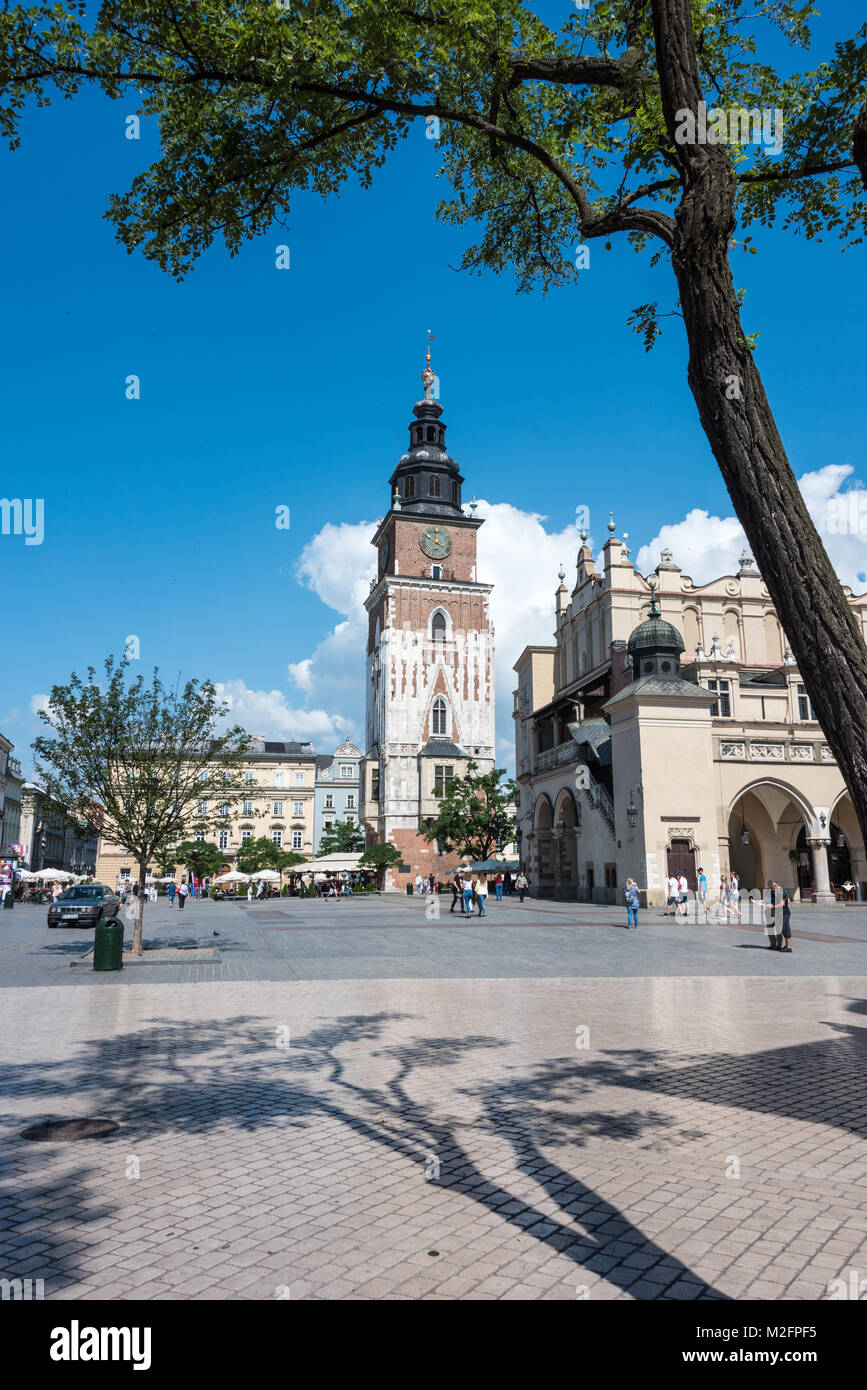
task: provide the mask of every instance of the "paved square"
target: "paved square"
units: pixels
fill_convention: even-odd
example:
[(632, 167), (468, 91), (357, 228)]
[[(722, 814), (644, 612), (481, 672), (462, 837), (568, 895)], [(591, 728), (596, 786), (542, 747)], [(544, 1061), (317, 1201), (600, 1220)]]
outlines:
[[(866, 974), (845, 973), (867, 953), (862, 909), (813, 917), (791, 960), (779, 960), (747, 929), (687, 929), (647, 918), (639, 934), (622, 932), (619, 914), (577, 905), (536, 904), (523, 925), (514, 911), (487, 925), (426, 922), (422, 903), (263, 906), (255, 918), (232, 906), (199, 904), (182, 926), (161, 908), (148, 919), (147, 938), (215, 940), (222, 958), (216, 966), (144, 966), (103, 977), (67, 964), (88, 947), (87, 934), (48, 932), (38, 910), (18, 912), (2, 939), (3, 978), (50, 978), (0, 990), (3, 1072), (0, 1277), (43, 1278), (46, 1298), (365, 1298), (670, 1299), (826, 1297), (829, 1280), (867, 1269)], [(36, 1119), (109, 1116), (121, 1127), (106, 1139), (71, 1143), (29, 1143), (18, 1136)], [(610, 965), (605, 975), (577, 968), (583, 951)], [(805, 974), (831, 958), (840, 973)], [(498, 951), (499, 971), (474, 975), (485, 964)], [(223, 972), (243, 962), (258, 978)], [(684, 973), (695, 952), (701, 969)]]

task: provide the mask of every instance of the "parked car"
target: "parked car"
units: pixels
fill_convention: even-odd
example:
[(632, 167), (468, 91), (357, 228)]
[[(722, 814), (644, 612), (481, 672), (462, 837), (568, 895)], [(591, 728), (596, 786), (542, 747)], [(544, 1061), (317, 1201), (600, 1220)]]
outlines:
[(69, 887), (48, 909), (48, 926), (53, 928), (60, 926), (93, 926), (101, 918), (116, 918), (120, 909), (120, 897), (108, 887), (100, 884), (82, 884)]

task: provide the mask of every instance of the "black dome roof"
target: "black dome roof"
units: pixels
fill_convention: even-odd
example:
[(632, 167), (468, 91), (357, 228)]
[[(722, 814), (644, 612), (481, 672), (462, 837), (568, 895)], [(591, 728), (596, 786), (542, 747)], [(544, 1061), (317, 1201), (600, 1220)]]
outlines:
[(642, 651), (672, 652), (680, 655), (685, 649), (685, 643), (679, 631), (671, 624), (652, 611), (650, 616), (633, 630), (628, 642), (627, 651), (630, 656)]

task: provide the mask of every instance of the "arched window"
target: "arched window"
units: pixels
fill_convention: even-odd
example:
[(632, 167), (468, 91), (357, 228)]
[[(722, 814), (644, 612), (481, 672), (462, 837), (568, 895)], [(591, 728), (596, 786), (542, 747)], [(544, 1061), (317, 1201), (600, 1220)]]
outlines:
[(434, 735), (445, 735), (447, 732), (447, 710), (446, 703), (443, 697), (439, 696), (434, 701), (432, 712), (432, 731)]
[(427, 441), (434, 442), (436, 437), (435, 430), (434, 426), (427, 426)]
[(405, 487), (404, 496), (408, 498), (415, 496), (415, 481), (414, 477), (410, 476), (405, 479)]
[(458, 502), (458, 483), (453, 481), (451, 487), (451, 494), (453, 504)]
[(433, 642), (445, 641), (446, 637), (447, 627), (445, 616), (441, 611), (434, 614), (431, 625), (431, 633)]
[(422, 442), (423, 432), (422, 427), (418, 426), (415, 430), (415, 442)]
[(440, 479), (438, 475), (429, 475), (429, 495), (435, 497), (440, 497)]

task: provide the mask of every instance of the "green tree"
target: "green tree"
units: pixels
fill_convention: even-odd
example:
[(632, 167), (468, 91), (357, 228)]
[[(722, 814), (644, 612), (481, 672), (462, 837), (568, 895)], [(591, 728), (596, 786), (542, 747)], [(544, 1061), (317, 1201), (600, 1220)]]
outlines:
[(331, 828), (324, 831), (315, 857), (321, 857), (328, 854), (337, 853), (353, 854), (363, 850), (365, 846), (365, 834), (354, 822), (344, 821), (335, 821)]
[(277, 845), (267, 836), (261, 836), (254, 839), (250, 838), (242, 842), (236, 857), (236, 867), (239, 872), (250, 875), (264, 869), (281, 870), (293, 867), (306, 862), (304, 856), (292, 851), (285, 850)]
[(401, 862), (401, 852), (391, 843), (380, 843), (367, 848), (359, 860), (359, 868), (372, 868), (376, 870), (377, 886), (381, 889), (383, 885), (386, 871), (394, 867)]
[(181, 844), (175, 849), (172, 869), (179, 863), (185, 866), (188, 871), (200, 879), (206, 876), (212, 876), (217, 873), (225, 860), (225, 853), (219, 849), (217, 845), (209, 841), (189, 840)]
[[(861, 241), (867, 222), (867, 31), (842, 37), (824, 63), (786, 75), (765, 56), (776, 27), (795, 48), (808, 46), (812, 5), (798, 0), (602, 0), (571, 14), (556, 32), (518, 0), (299, 0), (291, 6), (199, 0), (110, 0), (87, 30), (83, 6), (11, 5), (0, 14), (0, 128), (14, 146), (27, 98), (48, 101), (52, 87), (68, 97), (84, 84), (97, 83), (111, 98), (133, 99), (161, 125), (162, 153), (108, 208), (120, 241), (180, 277), (219, 235), (232, 253), (284, 215), (296, 190), (335, 194), (353, 173), (365, 184), (416, 120), (431, 121), (452, 195), (439, 206), (440, 218), (478, 233), (461, 262), (468, 270), (515, 268), (520, 291), (578, 278), (572, 247), (624, 235), (636, 250), (668, 263), (689, 349), (687, 376), (701, 422), (788, 638), (823, 730), (843, 772), (865, 837), (867, 833), (867, 646), (795, 481), (760, 375), (730, 264), (732, 252), (757, 248), (734, 230), (776, 220), (808, 239), (829, 230), (847, 245)], [(783, 112), (785, 149), (697, 136), (707, 98), (722, 112)], [(650, 346), (658, 331), (658, 300), (635, 309), (632, 322)]]
[(468, 760), (466, 776), (452, 779), (440, 797), (440, 805), (437, 820), (423, 831), (426, 840), (438, 842), (444, 852), (455, 851), (474, 860), (485, 860), (494, 856), (494, 852), (515, 838), (515, 817), (509, 808), (514, 805), (516, 790), (515, 780), (505, 779), (505, 771), (501, 768), (479, 775), (477, 762)]
[[(142, 675), (127, 683), (128, 660), (110, 657), (104, 662), (105, 678), (98, 684), (93, 666), (84, 682), (73, 672), (67, 685), (53, 685), (47, 707), (38, 713), (49, 731), (33, 742), (37, 775), (50, 801), (97, 826), (103, 838), (129, 851), (139, 864), (139, 892), (136, 899), (132, 951), (141, 955), (144, 897), (148, 862), (161, 859), (167, 849), (206, 826), (228, 824), (231, 799), (241, 791), (241, 766), (250, 739), (240, 727), (221, 729), (229, 708), (218, 700), (213, 683), (191, 680), (180, 690), (163, 687), (157, 669), (149, 686)], [(202, 801), (202, 775), (219, 786), (218, 800)]]

